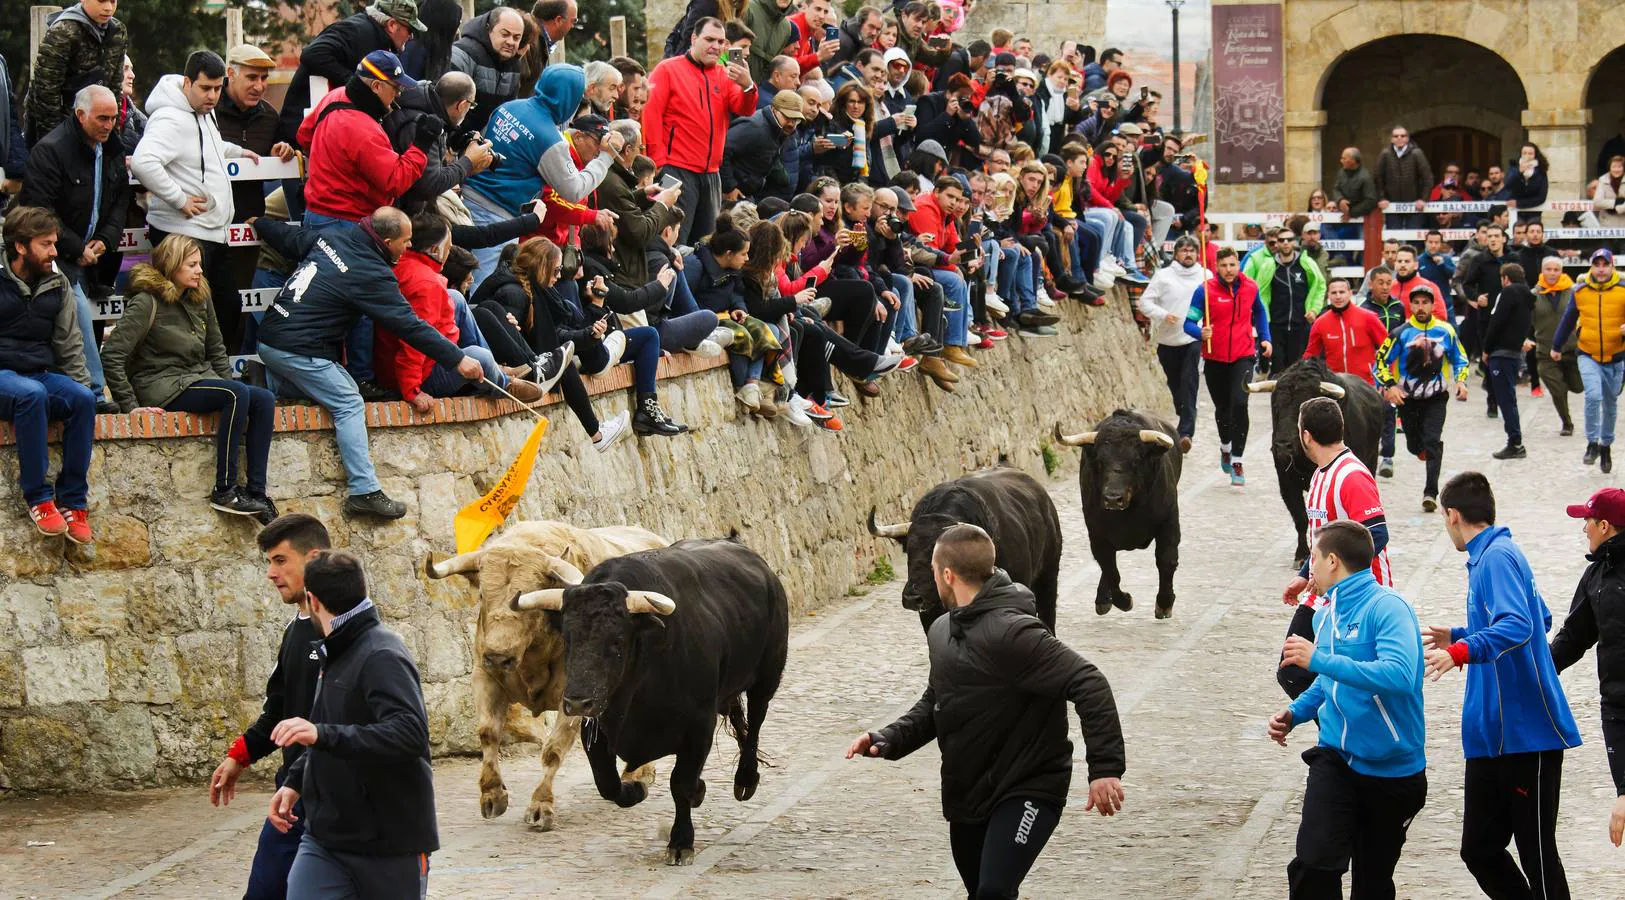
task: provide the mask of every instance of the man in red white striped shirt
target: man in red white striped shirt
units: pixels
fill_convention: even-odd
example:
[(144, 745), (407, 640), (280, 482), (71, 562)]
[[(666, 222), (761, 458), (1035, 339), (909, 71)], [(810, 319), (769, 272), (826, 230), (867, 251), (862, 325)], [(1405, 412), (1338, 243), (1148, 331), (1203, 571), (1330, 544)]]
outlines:
[[(1344, 422), (1341, 408), (1333, 398), (1317, 397), (1303, 403), (1299, 411), (1299, 437), (1307, 456), (1317, 467), (1310, 482), (1306, 505), (1308, 517), (1307, 540), (1314, 547), (1318, 531), (1332, 520), (1350, 520), (1365, 526), (1371, 533), (1375, 550), (1371, 567), (1378, 584), (1393, 587), (1393, 574), (1386, 550), (1388, 538), (1385, 515), (1377, 485), (1370, 471), (1344, 443)], [(1313, 618), (1315, 610), (1326, 602), (1317, 593), (1306, 564), (1282, 593), (1283, 603), (1297, 606), (1287, 636), (1298, 635), (1314, 641)], [(1277, 678), (1284, 691), (1294, 699), (1311, 685), (1316, 676), (1301, 666), (1279, 667)]]

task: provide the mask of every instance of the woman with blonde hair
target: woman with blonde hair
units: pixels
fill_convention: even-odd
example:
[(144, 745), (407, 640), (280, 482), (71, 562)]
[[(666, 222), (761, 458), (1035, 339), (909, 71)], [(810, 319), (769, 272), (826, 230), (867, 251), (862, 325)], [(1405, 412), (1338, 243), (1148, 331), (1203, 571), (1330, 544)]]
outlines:
[[(171, 233), (153, 250), (150, 264), (137, 265), (131, 272), (124, 315), (103, 344), (103, 362), (111, 394), (123, 412), (157, 413), (171, 411), (218, 414), (215, 485), (209, 497), (210, 507), (222, 512), (254, 517), (265, 525), (278, 515), (266, 491), (267, 463), (275, 416), (275, 399), (269, 391), (234, 380), (203, 268), (201, 247), (190, 237)], [(239, 459), (246, 447), (246, 485), (237, 485)]]

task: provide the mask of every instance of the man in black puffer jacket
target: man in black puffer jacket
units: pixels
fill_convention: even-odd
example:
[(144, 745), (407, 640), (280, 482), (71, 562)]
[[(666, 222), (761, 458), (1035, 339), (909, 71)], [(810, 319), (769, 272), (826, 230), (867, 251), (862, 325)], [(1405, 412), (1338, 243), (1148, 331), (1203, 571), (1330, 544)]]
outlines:
[(309, 748), (290, 765), (283, 785), (271, 798), (270, 823), (284, 833), (294, 825), (293, 804), (303, 801), (306, 830), (288, 877), (289, 897), (421, 898), (427, 895), (428, 855), (438, 849), (427, 718), (418, 671), (400, 636), (382, 627), (358, 559), (342, 551), (320, 551), (306, 566), (304, 574), (307, 606), (325, 638), (313, 645), (321, 660), (321, 672), (308, 717), (285, 718), (271, 731), (271, 740), (282, 748), (299, 745)]
[(1499, 269), (1500, 289), (1494, 298), (1483, 334), (1483, 361), (1489, 371), (1489, 384), (1500, 412), (1508, 442), (1505, 448), (1492, 454), (1497, 459), (1523, 458), (1527, 455), (1522, 443), (1521, 427), (1517, 402), (1517, 384), (1525, 353), (1522, 345), (1532, 331), (1531, 325), (1535, 300), (1532, 290), (1527, 286), (1522, 266), (1515, 262), (1503, 264)]
[(1055, 638), (1037, 617), (1033, 594), (994, 567), (995, 548), (987, 533), (975, 525), (959, 524), (946, 529), (936, 543), (932, 566), (941, 600), (950, 612), (935, 621), (927, 634), (932, 671), (926, 692), (908, 713), (884, 729), (858, 736), (846, 754), (901, 759), (936, 739), (941, 753), (944, 816), (949, 822), (953, 857), (971, 898), (1016, 898), (1020, 883), (1056, 827), (1070, 788), (1073, 746), (1067, 736), (1066, 701), (1075, 704), (1086, 743), (1090, 783), (1088, 808), (1111, 816), (1122, 806), (1125, 757), (1120, 725), (1110, 687), (1097, 668)]

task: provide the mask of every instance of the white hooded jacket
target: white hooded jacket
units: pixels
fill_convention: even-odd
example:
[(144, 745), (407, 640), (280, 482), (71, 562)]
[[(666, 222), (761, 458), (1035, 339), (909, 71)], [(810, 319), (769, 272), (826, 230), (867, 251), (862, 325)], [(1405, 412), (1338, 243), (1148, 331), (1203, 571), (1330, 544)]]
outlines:
[[(1166, 346), (1182, 346), (1195, 340), (1185, 332), (1183, 327), (1194, 293), (1210, 275), (1201, 264), (1186, 267), (1175, 262), (1158, 270), (1142, 293), (1138, 303), (1140, 312), (1150, 320), (1154, 337), (1158, 344)], [(1171, 324), (1166, 321), (1168, 315), (1176, 316), (1176, 321)]]
[[(131, 159), (132, 174), (151, 194), (147, 218), (150, 225), (164, 231), (222, 244), (227, 242), (227, 228), (234, 216), (231, 186), (224, 160), (246, 156), (242, 148), (222, 139), (213, 114), (194, 113), (183, 91), (183, 75), (164, 75), (147, 100), (148, 119), (146, 130)], [(182, 211), (190, 197), (206, 197), (209, 209), (189, 219)]]

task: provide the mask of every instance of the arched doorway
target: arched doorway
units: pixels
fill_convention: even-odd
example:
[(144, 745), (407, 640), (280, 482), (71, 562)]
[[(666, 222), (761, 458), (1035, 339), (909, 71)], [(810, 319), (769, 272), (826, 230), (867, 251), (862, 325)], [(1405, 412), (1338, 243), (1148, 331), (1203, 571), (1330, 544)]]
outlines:
[(1589, 80), (1584, 100), (1592, 115), (1587, 137), (1587, 151), (1584, 159), (1586, 181), (1596, 177), (1606, 166), (1605, 145), (1611, 154), (1621, 145), (1618, 136), (1625, 132), (1625, 94), (1621, 90), (1621, 85), (1625, 85), (1625, 45), (1609, 53), (1593, 72)]
[(1328, 183), (1335, 177), (1342, 148), (1355, 145), (1363, 151), (1369, 167), (1389, 142), (1388, 133), (1394, 124), (1404, 124), (1427, 155), (1438, 178), (1447, 162), (1484, 167), (1493, 161), (1504, 162), (1509, 150), (1525, 139), (1521, 118), (1528, 100), (1522, 80), (1512, 66), (1498, 54), (1478, 44), (1450, 36), (1408, 34), (1377, 39), (1348, 52), (1326, 72), (1318, 97), (1326, 116), (1321, 143), (1322, 170)]

